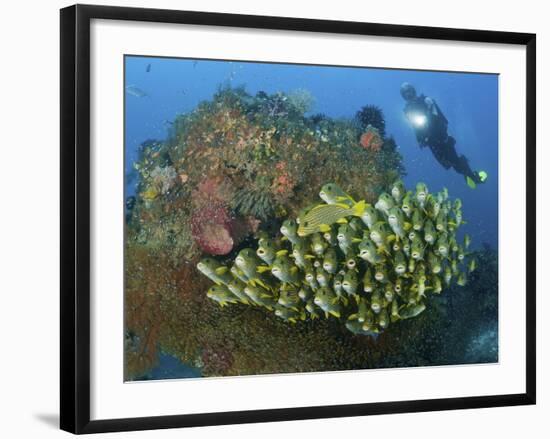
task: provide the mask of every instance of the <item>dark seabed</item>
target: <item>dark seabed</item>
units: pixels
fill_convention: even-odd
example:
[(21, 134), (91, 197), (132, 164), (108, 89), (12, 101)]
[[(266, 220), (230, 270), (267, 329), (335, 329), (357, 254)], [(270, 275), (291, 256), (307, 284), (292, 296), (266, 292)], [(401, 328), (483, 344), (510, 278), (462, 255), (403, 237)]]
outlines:
[[(126, 201), (125, 298), (125, 379), (134, 381), (196, 377), (482, 363), (498, 362), (498, 75), (290, 65), (141, 57), (126, 57), (125, 133)], [(373, 230), (360, 220), (348, 222), (349, 246), (337, 238), (341, 224), (332, 225), (333, 243), (325, 238), (323, 252), (314, 254), (313, 234), (297, 239), (305, 242), (303, 253), (292, 237), (281, 241), (280, 227), (287, 219), (309, 218), (303, 208), (324, 202), (317, 195), (324, 185), (336, 182), (346, 193), (337, 200), (350, 206), (361, 199), (374, 206), (385, 191), (401, 214), (402, 196), (392, 197), (392, 187), (400, 178), (411, 193), (415, 211), (434, 226), (434, 243), (422, 241), (424, 257), (416, 260), (404, 244), (414, 223), (412, 216), (399, 221), (406, 229), (402, 239), (390, 223), (390, 210), (380, 215), (379, 222), (390, 237), (375, 247), (381, 260), (375, 264), (358, 257), (364, 234)], [(399, 91), (403, 81), (413, 84), (418, 93), (431, 97), (448, 121), (448, 133), (456, 139), (456, 151), (468, 158), (472, 170), (485, 170), (489, 179), (472, 190), (460, 174), (442, 167), (428, 147), (421, 148), (403, 111), (405, 103)], [(326, 260), (326, 247), (335, 251), (338, 269), (333, 273), (327, 270), (330, 305), (317, 305), (318, 288), (308, 292), (307, 267)], [(288, 282), (273, 274), (274, 264), (258, 259), (256, 251), (260, 237), (292, 256), (280, 255), (279, 263), (292, 263)], [(267, 272), (252, 276), (228, 272), (243, 249), (254, 251), (242, 266), (267, 266)], [(379, 269), (386, 273), (373, 292), (363, 292), (369, 266), (373, 277)], [(430, 195), (426, 205), (416, 199), (418, 181), (426, 184)], [(223, 285), (241, 276), (241, 298)], [(196, 265), (206, 257), (215, 274), (203, 275)], [(351, 292), (338, 293), (334, 280), (347, 281)], [(437, 230), (440, 208), (445, 211), (443, 230)], [(405, 261), (405, 274), (396, 274), (401, 256)], [(466, 222), (455, 228), (457, 211)], [(450, 247), (440, 255), (440, 242)], [(300, 266), (300, 254), (308, 256)], [(418, 235), (425, 239), (426, 227)]]

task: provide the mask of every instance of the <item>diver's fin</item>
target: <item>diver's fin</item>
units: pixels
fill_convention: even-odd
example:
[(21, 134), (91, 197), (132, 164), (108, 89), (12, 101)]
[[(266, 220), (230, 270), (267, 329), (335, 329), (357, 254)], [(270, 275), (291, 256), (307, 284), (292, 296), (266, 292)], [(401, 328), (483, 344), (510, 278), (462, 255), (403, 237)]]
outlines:
[(468, 186), (472, 189), (474, 189), (476, 188), (476, 184), (472, 178), (468, 176), (466, 176), (466, 182)]
[(483, 183), (487, 180), (488, 176), (487, 172), (482, 170), (480, 171), (477, 172), (477, 173), (481, 183)]

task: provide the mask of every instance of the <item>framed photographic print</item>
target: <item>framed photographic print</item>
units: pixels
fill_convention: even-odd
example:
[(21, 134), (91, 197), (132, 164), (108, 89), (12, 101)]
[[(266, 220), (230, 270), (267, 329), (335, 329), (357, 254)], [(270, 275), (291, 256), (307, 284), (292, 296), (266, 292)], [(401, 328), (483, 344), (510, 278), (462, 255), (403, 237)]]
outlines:
[(61, 428), (74, 433), (85, 433), (531, 404), (535, 404), (535, 34), (208, 13), (77, 5), (61, 10)]

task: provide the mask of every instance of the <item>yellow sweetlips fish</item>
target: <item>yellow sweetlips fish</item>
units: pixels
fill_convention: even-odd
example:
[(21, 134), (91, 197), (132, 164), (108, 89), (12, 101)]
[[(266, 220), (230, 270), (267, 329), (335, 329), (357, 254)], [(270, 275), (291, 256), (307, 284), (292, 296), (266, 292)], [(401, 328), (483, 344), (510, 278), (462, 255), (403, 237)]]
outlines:
[(362, 200), (352, 205), (351, 207), (345, 204), (338, 203), (330, 204), (321, 204), (311, 209), (301, 220), (297, 232), (298, 236), (303, 237), (316, 232), (328, 232), (332, 224), (339, 222), (344, 222), (345, 218), (349, 216), (354, 216), (361, 217), (367, 205), (366, 201)]
[(398, 321), (416, 317), (426, 309), (429, 296), (440, 294), (454, 283), (461, 287), (467, 284), (469, 274), (475, 271), (477, 261), (474, 254), (467, 251), (472, 239), (465, 234), (463, 246), (457, 243), (456, 230), (462, 222), (462, 202), (458, 199), (452, 202), (445, 191), (430, 195), (425, 184), (418, 183), (416, 193), (410, 192), (398, 181), (392, 189), (392, 195), (386, 192), (379, 196), (376, 206), (370, 206), (364, 201), (356, 202), (333, 183), (327, 183), (321, 190), (324, 203), (310, 204), (299, 212), (299, 220), (288, 218), (281, 225), (280, 232), (283, 236), (270, 237), (267, 231), (258, 232), (257, 245), (251, 247), (251, 241), (245, 241), (233, 261), (227, 261), (227, 266), (212, 257), (202, 258), (196, 268), (214, 283), (207, 293), (207, 297), (221, 306), (254, 306), (266, 309), (285, 322), (295, 323), (299, 321), (328, 318), (340, 320), (354, 334), (376, 336)]
[(334, 183), (326, 183), (321, 189), (319, 193), (320, 198), (328, 204), (334, 204), (338, 203), (345, 204), (351, 207), (355, 202), (352, 197), (343, 191), (339, 186)]

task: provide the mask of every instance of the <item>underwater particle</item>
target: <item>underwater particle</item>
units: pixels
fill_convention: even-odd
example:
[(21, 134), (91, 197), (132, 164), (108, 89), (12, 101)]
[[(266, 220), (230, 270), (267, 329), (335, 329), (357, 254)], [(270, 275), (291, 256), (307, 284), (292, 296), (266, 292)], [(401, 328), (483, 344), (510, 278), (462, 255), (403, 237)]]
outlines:
[(360, 139), (360, 143), (362, 147), (368, 150), (375, 151), (379, 151), (383, 144), (383, 140), (377, 128), (376, 128), (371, 125), (369, 125), (361, 136)]
[(374, 105), (368, 105), (361, 108), (362, 109), (356, 113), (356, 119), (362, 129), (366, 130), (369, 125), (377, 129), (382, 138), (386, 136), (385, 127), (385, 119), (382, 110), (378, 107)]
[(227, 208), (220, 204), (211, 204), (195, 211), (190, 218), (191, 228), (193, 238), (202, 251), (208, 254), (215, 255), (224, 255), (229, 253), (233, 249), (235, 242), (233, 238), (233, 220)]

